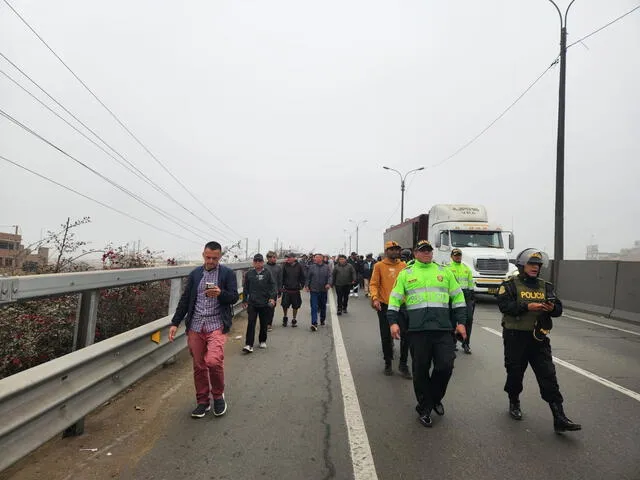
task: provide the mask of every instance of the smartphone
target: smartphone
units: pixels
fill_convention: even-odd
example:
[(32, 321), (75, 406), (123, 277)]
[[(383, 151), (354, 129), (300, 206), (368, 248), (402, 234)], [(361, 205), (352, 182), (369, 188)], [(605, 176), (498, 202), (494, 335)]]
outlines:
[(547, 303), (551, 303), (555, 304), (557, 299), (556, 298), (555, 296), (550, 296), (546, 301)]
[(211, 289), (217, 286), (216, 283), (210, 282), (206, 282), (205, 287), (205, 289)]

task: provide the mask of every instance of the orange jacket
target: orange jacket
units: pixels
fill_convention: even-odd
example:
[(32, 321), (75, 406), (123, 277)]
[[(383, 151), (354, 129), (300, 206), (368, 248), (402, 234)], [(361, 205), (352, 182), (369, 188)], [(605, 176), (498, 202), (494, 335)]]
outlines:
[(382, 261), (375, 263), (369, 285), (369, 289), (371, 301), (378, 300), (383, 303), (388, 304), (390, 294), (394, 286), (397, 277), (400, 271), (406, 267), (406, 263), (400, 260), (393, 261), (385, 257)]

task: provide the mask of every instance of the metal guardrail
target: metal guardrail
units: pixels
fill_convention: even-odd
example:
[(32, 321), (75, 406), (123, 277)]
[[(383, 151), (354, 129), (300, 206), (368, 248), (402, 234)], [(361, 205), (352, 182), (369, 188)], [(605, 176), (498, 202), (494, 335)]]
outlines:
[[(182, 292), (181, 281), (193, 269), (194, 265), (186, 267), (169, 267), (5, 278), (0, 284), (4, 293), (0, 304), (41, 297), (81, 292), (75, 343), (80, 348), (69, 354), (0, 380), (0, 472), (64, 430), (75, 427), (72, 433), (82, 433), (84, 416), (136, 381), (186, 348), (184, 325), (179, 329), (174, 342), (167, 341), (170, 320)], [(92, 345), (97, 311), (98, 289), (163, 280), (172, 279), (168, 316)], [(226, 264), (240, 274), (249, 267), (250, 263)], [(241, 310), (239, 303), (234, 308), (234, 315)]]

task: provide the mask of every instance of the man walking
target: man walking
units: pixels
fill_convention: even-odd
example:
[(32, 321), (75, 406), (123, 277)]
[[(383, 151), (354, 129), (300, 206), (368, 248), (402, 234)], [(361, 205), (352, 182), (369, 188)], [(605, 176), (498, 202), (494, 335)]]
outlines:
[(555, 433), (581, 430), (581, 425), (573, 422), (566, 416), (563, 407), (563, 397), (559, 388), (548, 334), (552, 327), (552, 317), (561, 317), (563, 310), (562, 304), (555, 294), (553, 285), (539, 278), (540, 270), (544, 263), (542, 252), (530, 248), (520, 253), (515, 261), (520, 274), (503, 282), (498, 292), (498, 306), (503, 315), (502, 323), (503, 329), (504, 361), (507, 377), (504, 389), (509, 397), (509, 414), (516, 420), (522, 420), (519, 396), (523, 389), (523, 379), (527, 366), (531, 365), (536, 377), (543, 400), (549, 403), (553, 417)]
[(306, 282), (306, 291), (310, 292), (311, 320), (311, 331), (317, 331), (318, 315), (320, 316), (320, 322), (321, 326), (325, 326), (326, 316), (327, 292), (331, 287), (331, 272), (328, 265), (324, 264), (322, 254), (316, 254), (312, 257), (314, 263), (309, 266)]
[(350, 257), (348, 261), (354, 268), (358, 277), (358, 281), (353, 287), (350, 293), (350, 296), (358, 297), (359, 286), (359, 282), (362, 275), (363, 267), (363, 263), (356, 252), (351, 252)]
[[(267, 261), (265, 265), (265, 269), (269, 271), (276, 284), (277, 293), (278, 299), (281, 295), (282, 291), (282, 267), (276, 263), (277, 261), (277, 254), (273, 251), (268, 251), (266, 257), (267, 255)], [(267, 327), (268, 332), (272, 331), (273, 315), (272, 316)]]
[(277, 290), (275, 281), (268, 270), (265, 269), (264, 260), (263, 256), (258, 253), (253, 257), (253, 264), (254, 268), (248, 271), (244, 278), (243, 289), (244, 299), (243, 306), (247, 308), (248, 320), (245, 343), (243, 350), (244, 353), (252, 353), (255, 335), (256, 321), (259, 317), (259, 347), (263, 349), (267, 348), (267, 330), (269, 322), (272, 320), (277, 296)]
[[(451, 252), (451, 263), (447, 266), (458, 282), (463, 292), (465, 299), (467, 311), (466, 335), (466, 340), (463, 341), (462, 346), (465, 354), (471, 354), (470, 343), (470, 339), (473, 322), (473, 316), (475, 308), (474, 287), (474, 283), (473, 274), (470, 268), (462, 262), (462, 251), (458, 248), (454, 248)], [(455, 329), (454, 319), (452, 317), (452, 328)]]
[[(408, 318), (408, 332), (412, 361), (414, 389), (417, 401), (416, 411), (423, 426), (432, 427), (431, 412), (432, 408), (438, 415), (445, 415), (442, 401), (453, 370), (455, 354), (454, 349), (454, 338), (451, 333), (450, 304), (457, 323), (455, 331), (465, 339), (466, 306), (463, 293), (451, 272), (444, 267), (433, 262), (433, 248), (427, 240), (419, 240), (414, 250), (415, 258), (414, 264), (400, 272), (389, 299), (388, 318), (393, 338), (400, 338), (399, 316), (402, 303), (406, 303)], [(433, 362), (433, 372), (429, 372)]]
[[(389, 376), (393, 374), (392, 366), (393, 354), (393, 341), (387, 316), (390, 295), (398, 275), (406, 266), (404, 262), (399, 259), (401, 248), (396, 241), (386, 241), (385, 246), (385, 256), (383, 260), (374, 264), (371, 279), (369, 284), (372, 306), (377, 312), (378, 317), (383, 357), (385, 363), (384, 374)], [(399, 370), (405, 377), (411, 378), (407, 363), (409, 346), (408, 337), (401, 333), (400, 339), (401, 347)], [(398, 321), (402, 326), (402, 331), (406, 331), (406, 318), (403, 314), (398, 317)]]
[(239, 299), (235, 272), (219, 263), (222, 253), (221, 244), (212, 241), (205, 245), (203, 253), (204, 265), (196, 268), (189, 274), (185, 288), (172, 319), (169, 334), (169, 341), (173, 342), (179, 325), (184, 319), (186, 328), (188, 346), (193, 360), (194, 379), (197, 405), (190, 416), (201, 419), (211, 408), (211, 397), (213, 401), (214, 416), (222, 416), (227, 410), (224, 394), (224, 344), (232, 323), (233, 306)]
[(357, 275), (355, 270), (351, 264), (347, 263), (346, 255), (341, 254), (338, 258), (338, 262), (335, 266), (332, 273), (332, 282), (335, 288), (337, 299), (337, 315), (342, 315), (342, 313), (347, 313), (348, 302), (350, 289), (357, 283)]
[(373, 254), (369, 253), (366, 257), (363, 264), (363, 278), (365, 294), (366, 298), (370, 296), (369, 287), (370, 281), (373, 270), (374, 265), (376, 262), (373, 258)]
[(292, 316), (291, 327), (297, 327), (297, 313), (302, 304), (300, 291), (305, 285), (305, 268), (296, 258), (295, 253), (288, 253), (282, 271), (282, 295), (281, 304), (283, 311), (282, 324), (285, 328), (288, 324), (288, 308), (292, 308)]

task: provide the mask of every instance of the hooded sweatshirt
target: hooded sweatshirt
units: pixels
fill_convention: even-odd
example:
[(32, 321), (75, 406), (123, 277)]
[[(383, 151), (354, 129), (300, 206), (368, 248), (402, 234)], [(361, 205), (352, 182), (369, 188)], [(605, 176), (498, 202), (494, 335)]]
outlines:
[(386, 257), (383, 260), (374, 264), (369, 286), (369, 292), (371, 297), (371, 301), (377, 300), (385, 304), (389, 304), (389, 297), (393, 288), (398, 275), (406, 266), (405, 262), (398, 260), (392, 260)]

